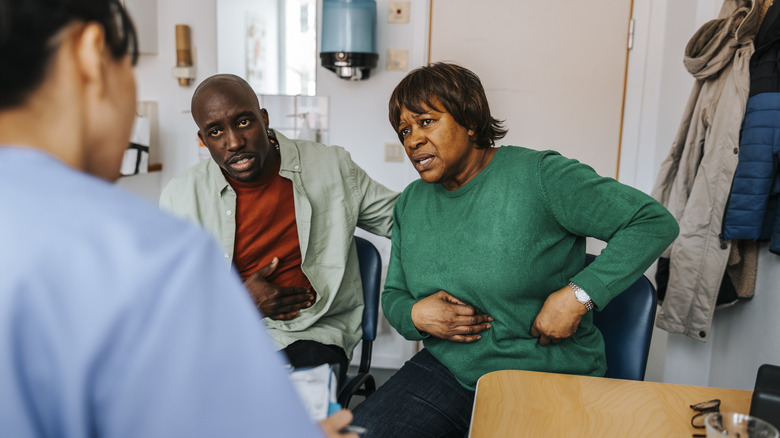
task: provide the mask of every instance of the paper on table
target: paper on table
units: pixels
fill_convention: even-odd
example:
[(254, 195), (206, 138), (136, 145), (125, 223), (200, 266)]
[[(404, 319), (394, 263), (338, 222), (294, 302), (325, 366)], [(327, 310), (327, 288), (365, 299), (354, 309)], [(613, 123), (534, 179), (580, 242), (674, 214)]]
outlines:
[(334, 411), (341, 407), (337, 404), (337, 381), (332, 366), (324, 364), (319, 366), (311, 368), (295, 369), (290, 373), (290, 377), (301, 399), (311, 418), (316, 421), (321, 421)]

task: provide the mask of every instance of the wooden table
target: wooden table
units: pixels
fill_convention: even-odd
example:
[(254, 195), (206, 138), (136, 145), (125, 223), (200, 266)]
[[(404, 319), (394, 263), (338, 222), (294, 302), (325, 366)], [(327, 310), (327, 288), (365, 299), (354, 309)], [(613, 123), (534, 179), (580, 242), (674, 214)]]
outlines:
[(689, 437), (694, 433), (705, 433), (703, 429), (695, 429), (689, 424), (694, 412), (689, 405), (717, 398), (721, 399), (721, 411), (749, 412), (752, 391), (737, 390), (557, 374), (525, 371), (508, 370), (490, 373), (482, 377), (478, 383), (469, 436), (473, 438), (516, 437)]

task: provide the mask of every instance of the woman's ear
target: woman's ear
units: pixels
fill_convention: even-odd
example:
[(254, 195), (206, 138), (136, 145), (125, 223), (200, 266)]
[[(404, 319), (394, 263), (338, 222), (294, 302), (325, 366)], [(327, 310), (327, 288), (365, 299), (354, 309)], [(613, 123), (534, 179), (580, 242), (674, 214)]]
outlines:
[(78, 71), (85, 81), (90, 84), (102, 86), (105, 82), (104, 76), (106, 73), (105, 66), (106, 48), (105, 36), (103, 27), (95, 23), (88, 23), (82, 25), (81, 29), (73, 31), (72, 36), (74, 40), (77, 67)]

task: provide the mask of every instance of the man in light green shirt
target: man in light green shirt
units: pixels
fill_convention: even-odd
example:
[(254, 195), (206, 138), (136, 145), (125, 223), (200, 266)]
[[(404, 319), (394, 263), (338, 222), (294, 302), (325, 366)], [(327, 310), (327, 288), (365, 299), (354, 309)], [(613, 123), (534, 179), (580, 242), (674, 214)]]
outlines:
[(198, 136), (211, 153), (212, 159), (204, 160), (171, 181), (161, 194), (161, 207), (179, 216), (202, 224), (223, 246), (225, 259), (239, 271), (251, 296), (264, 315), (269, 334), (294, 367), (313, 366), (322, 363), (339, 363), (343, 376), (354, 348), (360, 340), (363, 304), (361, 279), (353, 236), (356, 226), (374, 234), (389, 237), (392, 226), (392, 209), (398, 194), (377, 183), (355, 164), (344, 149), (308, 141), (292, 140), (268, 128), (268, 113), (260, 108), (256, 94), (242, 78), (230, 75), (218, 75), (207, 79), (196, 89), (192, 101), (192, 114), (199, 128)]

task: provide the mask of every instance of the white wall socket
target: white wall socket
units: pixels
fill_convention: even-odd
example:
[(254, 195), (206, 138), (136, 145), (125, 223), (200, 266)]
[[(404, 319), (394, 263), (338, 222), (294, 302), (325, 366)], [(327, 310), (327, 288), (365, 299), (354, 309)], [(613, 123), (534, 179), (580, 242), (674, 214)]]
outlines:
[(409, 23), (410, 19), (410, 1), (389, 1), (388, 22), (393, 23)]
[(394, 142), (387, 142), (384, 144), (385, 154), (385, 162), (404, 162), (405, 156), (403, 147), (400, 143)]
[(408, 50), (404, 49), (387, 49), (387, 70), (393, 70), (406, 71), (408, 68), (408, 58), (409, 60)]

